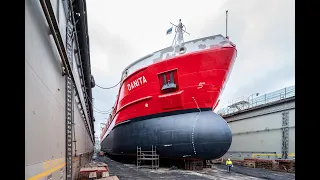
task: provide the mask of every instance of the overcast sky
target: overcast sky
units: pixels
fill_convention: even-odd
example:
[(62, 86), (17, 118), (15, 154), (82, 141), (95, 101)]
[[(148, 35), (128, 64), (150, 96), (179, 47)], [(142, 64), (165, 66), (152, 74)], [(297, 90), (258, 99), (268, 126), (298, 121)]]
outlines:
[[(166, 30), (171, 27), (170, 22), (177, 23), (180, 17), (191, 35), (185, 35), (185, 41), (217, 34), (225, 35), (225, 11), (228, 10), (228, 34), (231, 40), (237, 45), (238, 55), (227, 84), (221, 97), (220, 106), (226, 104), (231, 100), (243, 96), (247, 96), (257, 92), (262, 94), (274, 91), (295, 84), (295, 10), (294, 0), (165, 0), (87, 0), (88, 22), (92, 71), (96, 84), (105, 87), (110, 87), (119, 82), (123, 69), (132, 62), (150, 53), (171, 45), (174, 34), (165, 35)], [(109, 90), (104, 90), (97, 87), (93, 88), (94, 105), (97, 109), (105, 111), (111, 108), (114, 104), (119, 86)], [(96, 136), (100, 136), (100, 123), (105, 123), (107, 115), (95, 113), (95, 121)]]

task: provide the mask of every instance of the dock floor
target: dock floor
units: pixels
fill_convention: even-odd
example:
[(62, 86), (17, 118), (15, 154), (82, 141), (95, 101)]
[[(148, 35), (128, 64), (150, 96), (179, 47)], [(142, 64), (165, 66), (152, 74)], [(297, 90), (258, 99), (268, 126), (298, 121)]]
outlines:
[(195, 180), (245, 180), (249, 179), (254, 180), (264, 179), (281, 180), (290, 180), (295, 179), (295, 174), (290, 173), (278, 172), (264, 169), (250, 168), (235, 165), (231, 173), (228, 173), (225, 166), (217, 164), (212, 167), (214, 168), (205, 168), (201, 171), (177, 170), (169, 170), (169, 168), (164, 168), (160, 167), (158, 170), (146, 169), (137, 169), (135, 164), (127, 164), (112, 160), (107, 155), (102, 157), (97, 157), (95, 161), (103, 162), (108, 164), (110, 176), (116, 175), (120, 180), (151, 180), (155, 179), (172, 180), (188, 180), (186, 179)]

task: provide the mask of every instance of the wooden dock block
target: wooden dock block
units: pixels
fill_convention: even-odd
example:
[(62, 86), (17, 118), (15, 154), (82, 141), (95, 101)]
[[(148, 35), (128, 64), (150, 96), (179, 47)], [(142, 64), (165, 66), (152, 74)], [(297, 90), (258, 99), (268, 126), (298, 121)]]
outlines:
[(97, 173), (95, 172), (90, 172), (89, 174), (89, 178), (96, 178), (97, 177)]
[(249, 162), (245, 162), (242, 164), (246, 167), (256, 168), (255, 167), (255, 163)]
[(103, 178), (108, 177), (109, 177), (109, 172), (103, 172), (102, 175)]
[(109, 171), (108, 167), (103, 164), (100, 165), (103, 165), (99, 167), (98, 164), (95, 164), (91, 163), (93, 164), (88, 164), (88, 166), (80, 169), (79, 173), (78, 174), (78, 178), (82, 180), (86, 180), (90, 178), (105, 178), (109, 176)]
[(118, 180), (120, 179), (116, 176), (109, 176), (109, 177), (97, 179), (95, 180)]

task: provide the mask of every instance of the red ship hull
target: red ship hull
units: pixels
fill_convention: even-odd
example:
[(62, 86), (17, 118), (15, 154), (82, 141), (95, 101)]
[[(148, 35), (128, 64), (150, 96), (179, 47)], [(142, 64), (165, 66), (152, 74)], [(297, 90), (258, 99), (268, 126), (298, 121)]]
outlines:
[[(210, 38), (217, 41), (211, 41), (212, 47), (204, 49), (200, 47), (195, 50), (190, 50), (195, 46), (191, 43), (199, 42), (197, 40), (186, 43), (187, 52), (174, 57), (153, 61), (150, 65), (144, 66), (139, 64), (143, 64), (145, 60), (140, 61), (127, 69), (130, 74), (125, 73), (121, 85), (116, 103), (113, 111), (101, 135), (101, 150), (111, 154), (122, 155), (135, 154), (137, 146), (148, 148), (152, 145), (156, 145), (161, 157), (177, 158), (213, 159), (221, 157), (230, 147), (232, 139), (230, 130), (226, 122), (212, 111), (217, 106), (218, 100), (232, 68), (236, 55), (236, 48), (232, 43), (221, 36)], [(130, 73), (130, 68), (134, 69)], [(151, 56), (142, 59), (151, 58)], [(134, 68), (137, 63), (139, 65)]]

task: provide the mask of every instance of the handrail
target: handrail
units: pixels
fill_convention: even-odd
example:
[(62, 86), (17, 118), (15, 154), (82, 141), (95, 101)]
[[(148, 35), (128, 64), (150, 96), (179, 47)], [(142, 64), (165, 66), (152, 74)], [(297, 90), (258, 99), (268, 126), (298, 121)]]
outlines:
[[(248, 102), (244, 105), (243, 105), (241, 110), (243, 110), (266, 104), (293, 97), (295, 96), (295, 85), (294, 85), (275, 91), (259, 96), (258, 97), (249, 99), (250, 98), (241, 98), (241, 101), (245, 101)], [(220, 108), (217, 112), (217, 114), (221, 115), (226, 115), (234, 113), (240, 110), (236, 109), (238, 108), (224, 107), (222, 108)], [(233, 103), (235, 103), (240, 101), (240, 99), (237, 99), (239, 100)]]

